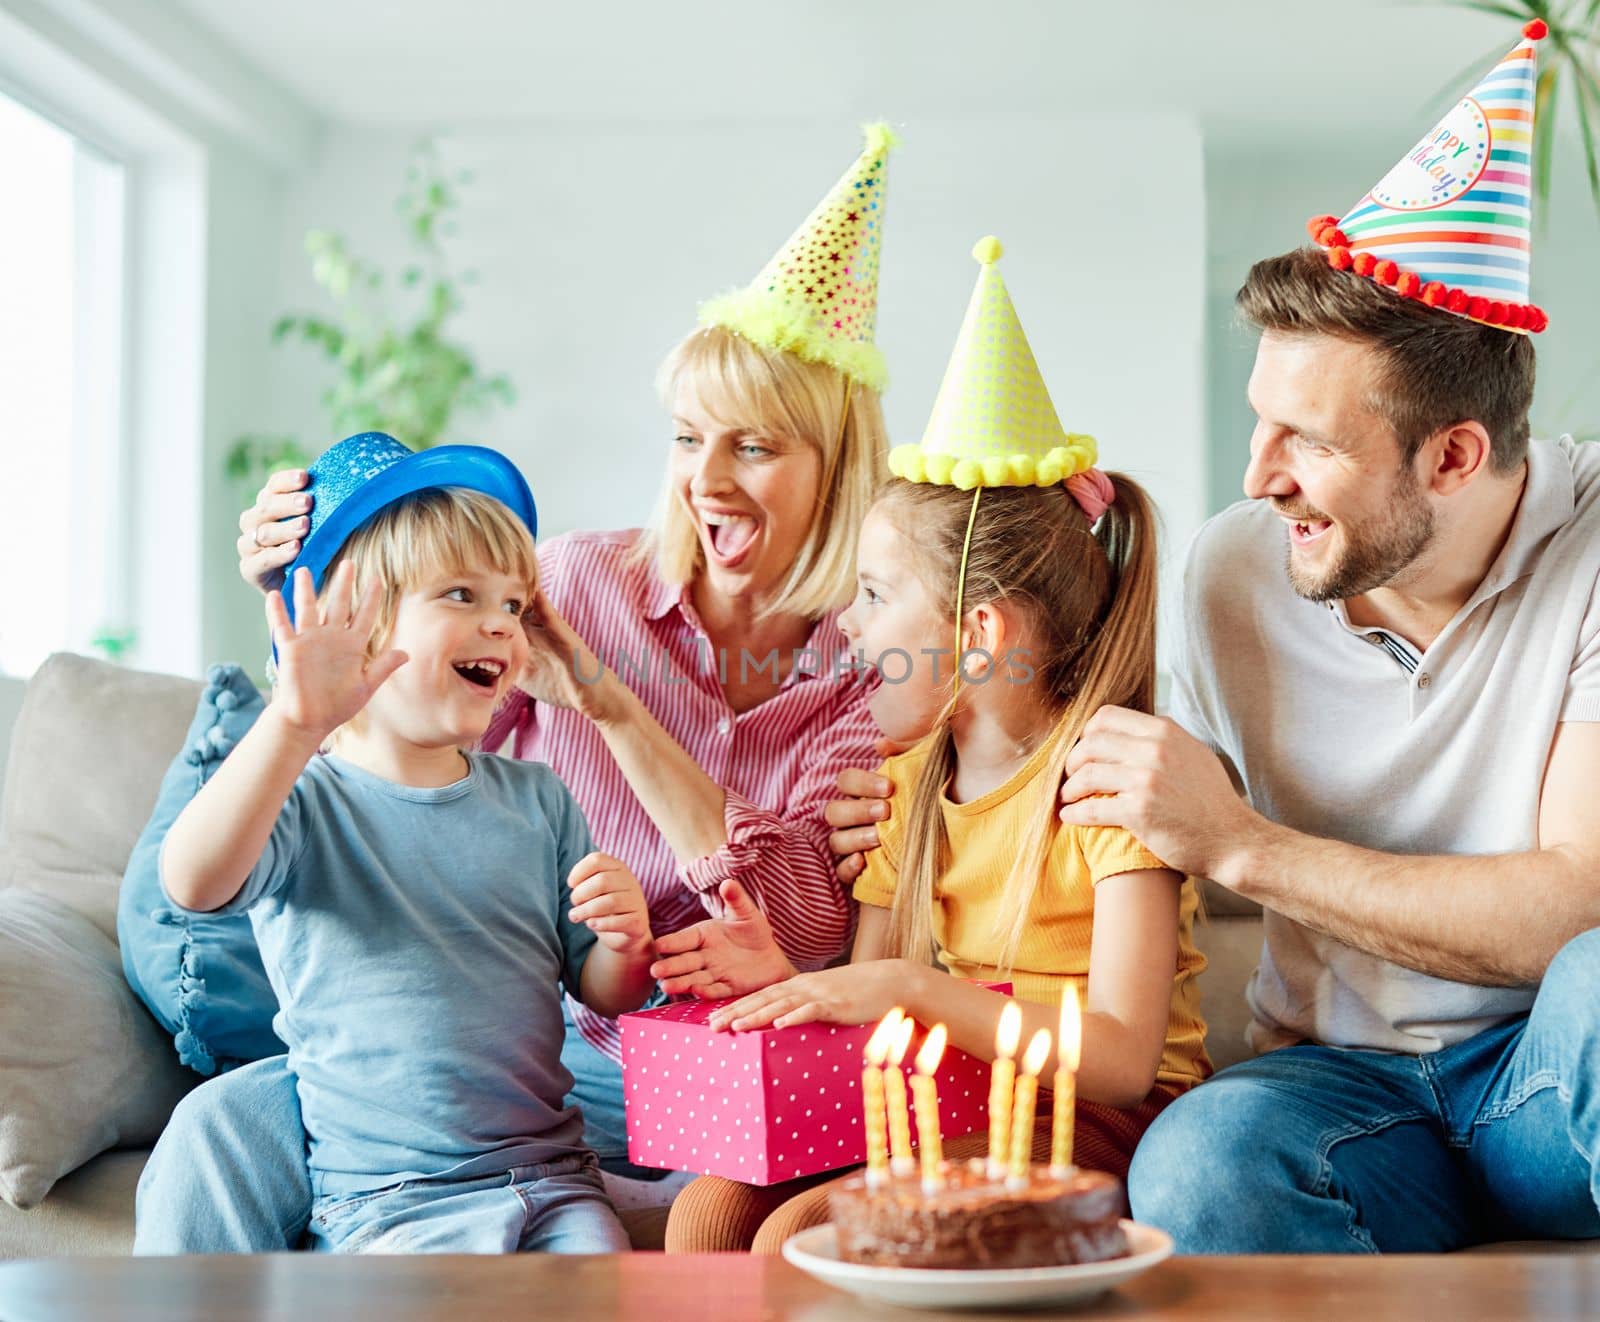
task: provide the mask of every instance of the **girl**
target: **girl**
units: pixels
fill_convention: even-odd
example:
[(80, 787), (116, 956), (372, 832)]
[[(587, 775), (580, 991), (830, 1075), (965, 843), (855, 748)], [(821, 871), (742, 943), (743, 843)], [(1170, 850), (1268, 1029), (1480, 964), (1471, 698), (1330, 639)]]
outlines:
[[(1195, 978), (1204, 964), (1190, 937), (1197, 891), (1123, 830), (1061, 826), (1052, 809), (1067, 757), (1089, 715), (1107, 703), (1149, 712), (1154, 705), (1157, 559), (1152, 505), (1135, 481), (1094, 469), (1087, 437), (1044, 449), (1039, 460), (1001, 473), (1058, 479), (1049, 485), (975, 486), (970, 492), (932, 479), (971, 477), (948, 461), (963, 437), (940, 436), (944, 397), (922, 451), (904, 446), (890, 457), (897, 473), (863, 523), (858, 550), (858, 593), (840, 625), (883, 677), (870, 706), (887, 738), (918, 743), (884, 765), (904, 814), (885, 821), (854, 892), (862, 907), (850, 965), (792, 976), (721, 1009), (712, 1023), (735, 1031), (820, 1021), (859, 1025), (899, 1005), (925, 1025), (943, 1021), (955, 1046), (989, 1060), (1004, 999), (965, 980), (1010, 980), (1024, 1012), (1023, 1042), (1038, 1028), (1056, 1029), (1060, 999), (1070, 984), (1086, 992), (1077, 1127), (1079, 1162), (1124, 1176), (1139, 1136), (1168, 1102), (1209, 1075)], [(674, 1205), (667, 1246), (681, 1251), (744, 1247), (775, 1253), (788, 1235), (826, 1218), (826, 1184), (764, 1191), (707, 1176), (688, 1186)], [(982, 343), (997, 292), (982, 282), (964, 341)], [(957, 1159), (983, 1151), (983, 1135), (948, 1144)], [(960, 349), (944, 391), (963, 389)], [(1035, 1150), (1048, 1144), (1048, 1106)], [(1019, 373), (1037, 372), (1028, 353)]]

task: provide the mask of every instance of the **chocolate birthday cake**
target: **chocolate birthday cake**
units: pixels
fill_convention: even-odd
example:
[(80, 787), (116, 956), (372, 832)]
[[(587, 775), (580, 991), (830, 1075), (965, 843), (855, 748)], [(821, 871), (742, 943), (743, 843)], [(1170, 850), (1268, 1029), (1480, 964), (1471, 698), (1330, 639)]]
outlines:
[(1003, 1178), (990, 1179), (982, 1160), (949, 1167), (941, 1190), (925, 1193), (919, 1177), (890, 1178), (882, 1186), (869, 1188), (864, 1174), (854, 1175), (829, 1195), (840, 1259), (857, 1264), (944, 1269), (1010, 1269), (1087, 1263), (1125, 1256), (1130, 1252), (1119, 1222), (1124, 1206), (1123, 1185), (1114, 1175), (1078, 1169), (1057, 1178), (1044, 1167), (1032, 1167), (1025, 1187), (1013, 1190)]

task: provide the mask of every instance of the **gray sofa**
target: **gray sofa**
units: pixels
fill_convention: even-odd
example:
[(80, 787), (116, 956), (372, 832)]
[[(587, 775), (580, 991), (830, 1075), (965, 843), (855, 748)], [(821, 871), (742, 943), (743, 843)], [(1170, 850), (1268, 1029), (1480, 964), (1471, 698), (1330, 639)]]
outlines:
[[(134, 1190), (149, 1148), (174, 1104), (199, 1079), (179, 1065), (171, 1043), (122, 984), (114, 946), (117, 889), (124, 863), (152, 807), (161, 776), (183, 739), (200, 691), (199, 681), (136, 672), (64, 653), (48, 660), (29, 683), (13, 730), (0, 810), (0, 1113), (0, 1258), (127, 1253), (132, 1243)], [(1244, 985), (1260, 949), (1260, 919), (1251, 906), (1214, 889), (1197, 937), (1211, 964), (1200, 981), (1213, 1058), (1221, 1066), (1243, 1055)], [(23, 1171), (38, 1203), (24, 1210), (8, 1201), (7, 1172), (37, 1161), (46, 1146), (57, 1169)], [(58, 957), (41, 941), (14, 938), (41, 913), (67, 933), (68, 954)], [(658, 1244), (661, 1217), (650, 1211), (623, 1214), (637, 1245)], [(81, 1003), (84, 1022), (62, 1036)]]

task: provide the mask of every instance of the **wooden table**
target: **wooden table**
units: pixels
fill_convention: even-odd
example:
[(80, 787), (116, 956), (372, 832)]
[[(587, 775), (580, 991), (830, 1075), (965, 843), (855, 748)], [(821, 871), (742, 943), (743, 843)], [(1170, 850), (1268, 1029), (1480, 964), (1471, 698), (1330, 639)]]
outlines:
[[(866, 1317), (881, 1322), (1019, 1315), (930, 1313), (867, 1304), (813, 1280), (781, 1260), (740, 1255), (675, 1257), (643, 1253), (610, 1257), (327, 1257), (304, 1255), (162, 1259), (68, 1259), (0, 1264), (0, 1317), (9, 1322), (116, 1322), (121, 1319), (169, 1322), (317, 1322), (321, 1319), (385, 1322), (492, 1322), (496, 1319), (616, 1319), (620, 1322), (743, 1322), (748, 1319), (838, 1322)], [(1600, 1318), (1600, 1256), (1494, 1254), (1442, 1256), (1174, 1258), (1070, 1316), (1074, 1318), (1247, 1319), (1447, 1319), (1451, 1322), (1529, 1318)]]

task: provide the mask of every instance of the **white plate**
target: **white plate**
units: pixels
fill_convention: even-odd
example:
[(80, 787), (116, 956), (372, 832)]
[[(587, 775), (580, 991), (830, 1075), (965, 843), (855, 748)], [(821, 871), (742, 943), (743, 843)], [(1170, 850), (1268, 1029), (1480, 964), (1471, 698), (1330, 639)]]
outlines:
[(794, 1235), (783, 1244), (783, 1257), (819, 1280), (862, 1297), (895, 1304), (933, 1309), (993, 1308), (1002, 1309), (1037, 1307), (1090, 1299), (1136, 1276), (1169, 1256), (1174, 1248), (1170, 1236), (1155, 1228), (1125, 1219), (1120, 1222), (1129, 1242), (1130, 1256), (1094, 1263), (1041, 1268), (972, 1270), (919, 1269), (852, 1264), (839, 1260), (834, 1228), (831, 1224), (814, 1227)]

